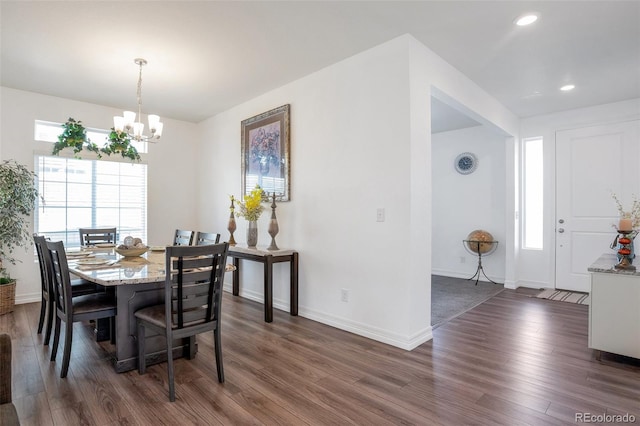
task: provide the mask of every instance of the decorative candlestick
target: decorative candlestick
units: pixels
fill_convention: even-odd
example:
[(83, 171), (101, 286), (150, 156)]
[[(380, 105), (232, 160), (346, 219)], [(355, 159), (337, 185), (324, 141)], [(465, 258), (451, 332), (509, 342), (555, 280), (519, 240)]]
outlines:
[(229, 245), (233, 246), (237, 245), (233, 235), (236, 229), (236, 223), (234, 213), (235, 209), (234, 204), (234, 198), (235, 197), (231, 196), (230, 215), (227, 228), (230, 233), (229, 244)]
[(634, 231), (630, 230), (618, 230), (619, 236), (617, 241), (620, 246), (618, 250), (619, 263), (615, 265), (616, 269), (634, 270), (637, 268), (632, 264), (633, 258), (633, 252), (632, 248), (633, 240), (628, 236)]
[(267, 250), (280, 250), (277, 246), (275, 240), (275, 236), (279, 233), (279, 228), (277, 220), (275, 211), (276, 207), (276, 196), (274, 191), (272, 198), (272, 202), (271, 206), (272, 212), (269, 225), (268, 232), (271, 237), (271, 243)]

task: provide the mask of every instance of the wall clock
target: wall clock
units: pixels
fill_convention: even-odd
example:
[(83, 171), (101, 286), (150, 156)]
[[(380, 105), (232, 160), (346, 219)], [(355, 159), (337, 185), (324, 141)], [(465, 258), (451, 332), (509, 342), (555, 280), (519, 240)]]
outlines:
[(468, 152), (464, 152), (457, 156), (454, 162), (455, 169), (462, 174), (469, 174), (475, 171), (478, 164), (478, 160), (475, 154)]

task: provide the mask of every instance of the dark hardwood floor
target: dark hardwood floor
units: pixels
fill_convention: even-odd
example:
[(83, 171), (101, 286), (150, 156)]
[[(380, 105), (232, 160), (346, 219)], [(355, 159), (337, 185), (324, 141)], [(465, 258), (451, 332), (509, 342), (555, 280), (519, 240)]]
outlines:
[(507, 290), (434, 330), (434, 339), (409, 352), (276, 310), (273, 323), (264, 323), (261, 304), (224, 294), (223, 350), (226, 383), (217, 383), (211, 335), (198, 337), (199, 351), (194, 360), (176, 360), (176, 403), (167, 401), (166, 364), (152, 365), (143, 377), (135, 371), (116, 375), (109, 362), (110, 343), (96, 343), (88, 324), (76, 324), (68, 378), (60, 379), (61, 352), (56, 363), (49, 362), (49, 348), (42, 345), (42, 335), (36, 334), (39, 304), (18, 305), (14, 313), (0, 316), (0, 332), (9, 332), (13, 341), (13, 398), (23, 425), (175, 425), (203, 424), (380, 425), (391, 424), (442, 425), (541, 425), (574, 424), (575, 414), (585, 412), (595, 415), (631, 413), (640, 424), (640, 362), (605, 354), (599, 363), (587, 346), (588, 306), (530, 298), (526, 290)]

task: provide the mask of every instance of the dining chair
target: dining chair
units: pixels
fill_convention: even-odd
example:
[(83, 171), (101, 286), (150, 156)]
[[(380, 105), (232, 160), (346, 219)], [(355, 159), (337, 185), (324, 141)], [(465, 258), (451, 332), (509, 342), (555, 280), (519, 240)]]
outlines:
[(146, 370), (146, 359), (145, 340), (148, 329), (158, 335), (165, 335), (169, 385), (169, 400), (175, 402), (174, 372), (172, 348), (174, 340), (193, 336), (208, 331), (213, 331), (218, 382), (223, 383), (224, 379), (220, 327), (223, 278), (224, 276), (229, 245), (225, 242), (220, 244), (197, 246), (171, 246), (166, 248), (165, 273), (165, 303), (144, 308), (135, 312), (137, 327), (138, 355), (138, 374), (144, 374)]
[[(41, 281), (41, 307), (37, 333), (41, 335), (44, 325), (45, 315), (46, 317), (46, 331), (45, 333), (44, 346), (49, 344), (53, 320), (53, 313), (55, 309), (54, 302), (54, 295), (53, 285), (47, 272), (45, 252), (47, 254), (46, 238), (37, 234), (33, 234), (33, 239), (37, 254), (39, 264)], [(97, 288), (95, 284), (80, 278), (71, 279), (72, 297), (99, 292), (102, 291)]]
[(195, 232), (193, 231), (182, 230), (176, 229), (174, 239), (173, 246), (190, 246), (193, 244), (194, 236)]
[(73, 297), (67, 259), (62, 241), (53, 242), (46, 241), (48, 256), (45, 256), (45, 263), (47, 267), (47, 271), (51, 276), (54, 289), (55, 311), (56, 311), (53, 346), (50, 360), (55, 362), (60, 336), (61, 321), (65, 321), (65, 342), (63, 354), (63, 362), (60, 377), (65, 379), (68, 371), (72, 344), (73, 322), (110, 318), (111, 328), (111, 343), (115, 342), (115, 316), (117, 311), (115, 299), (112, 293), (103, 292)]
[(116, 235), (116, 227), (110, 227), (106, 228), (79, 228), (80, 242), (80, 246), (85, 246), (92, 245), (98, 243), (110, 243), (115, 244), (117, 240)]
[(197, 231), (195, 239), (195, 245), (199, 246), (202, 245), (218, 244), (220, 239), (220, 234), (216, 233), (210, 233)]

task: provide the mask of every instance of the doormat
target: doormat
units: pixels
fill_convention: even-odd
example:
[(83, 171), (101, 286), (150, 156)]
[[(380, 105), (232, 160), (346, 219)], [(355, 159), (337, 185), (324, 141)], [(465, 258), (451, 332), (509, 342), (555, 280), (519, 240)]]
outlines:
[(540, 293), (536, 296), (537, 298), (573, 303), (587, 305), (589, 305), (590, 299), (589, 293), (576, 292), (559, 290), (553, 289), (546, 289)]

